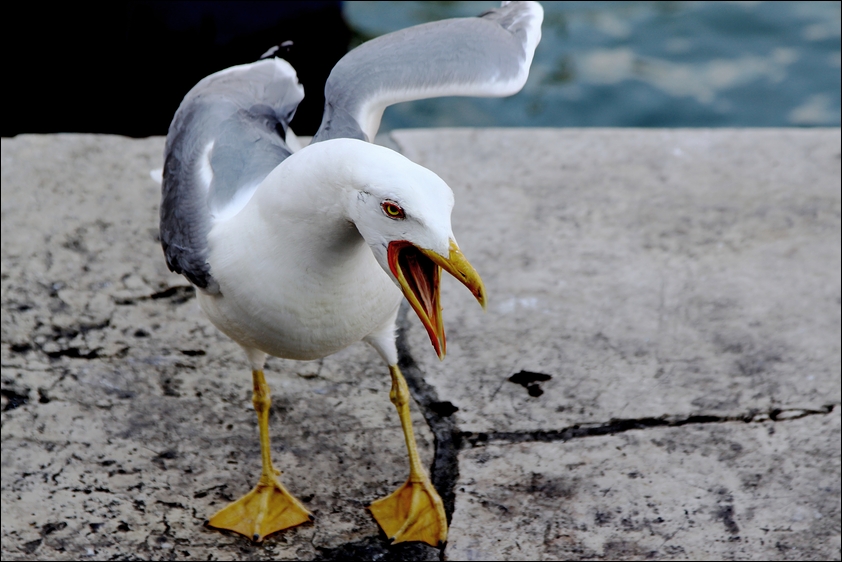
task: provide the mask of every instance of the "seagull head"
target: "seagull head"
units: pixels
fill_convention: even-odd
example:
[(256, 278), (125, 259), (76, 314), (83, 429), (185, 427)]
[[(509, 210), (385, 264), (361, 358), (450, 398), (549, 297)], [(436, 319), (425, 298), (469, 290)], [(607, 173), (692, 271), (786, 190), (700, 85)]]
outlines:
[(479, 275), (461, 252), (452, 233), (451, 216), (454, 200), (450, 187), (435, 173), (386, 148), (358, 141), (350, 141), (363, 144), (360, 156), (353, 167), (350, 196), (350, 217), (383, 269), (398, 286), (425, 327), (438, 356), (443, 359), (446, 349), (440, 298), (441, 270), (446, 271), (467, 287), (485, 309), (486, 303), (485, 288)]

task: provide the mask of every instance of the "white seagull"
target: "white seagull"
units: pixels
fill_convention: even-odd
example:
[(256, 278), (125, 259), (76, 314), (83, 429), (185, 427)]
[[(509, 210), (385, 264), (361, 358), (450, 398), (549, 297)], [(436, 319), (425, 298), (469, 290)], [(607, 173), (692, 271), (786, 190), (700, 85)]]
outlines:
[(304, 360), (322, 358), (361, 340), (373, 346), (389, 367), (392, 379), (391, 399), (398, 410), (409, 454), (410, 475), (403, 487), (368, 507), (378, 523), (394, 542), (422, 541), (434, 546), (447, 540), (447, 524), (442, 503), (418, 457), (410, 416), (408, 387), (397, 365), (395, 325), (399, 304), (405, 296), (425, 327), (438, 356), (444, 357), (446, 346), (439, 297), (441, 269), (458, 278), (485, 307), (485, 291), (480, 277), (460, 251), (451, 230), (452, 191), (440, 177), (389, 149), (372, 144), (386, 106), (399, 102), (441, 96), (510, 96), (523, 88), (541, 33), (542, 7), (535, 2), (507, 2), (475, 18), (452, 19), (412, 27), (376, 38), (347, 53), (335, 66), (325, 86), (326, 103), (322, 123), (311, 144), (294, 152), (295, 137), (287, 126), (304, 94), (293, 68), (284, 60), (272, 57), (217, 72), (200, 81), (184, 98), (169, 128), (164, 155), (160, 235), (168, 266), (196, 286), (199, 303), (211, 322), (243, 348), (253, 369), (253, 404), (258, 416), (263, 470), (256, 488), (210, 517), (209, 526), (235, 531), (258, 542), (270, 534), (311, 520), (309, 511), (283, 487), (271, 460), (268, 425), (270, 397), (262, 369), (267, 355)]

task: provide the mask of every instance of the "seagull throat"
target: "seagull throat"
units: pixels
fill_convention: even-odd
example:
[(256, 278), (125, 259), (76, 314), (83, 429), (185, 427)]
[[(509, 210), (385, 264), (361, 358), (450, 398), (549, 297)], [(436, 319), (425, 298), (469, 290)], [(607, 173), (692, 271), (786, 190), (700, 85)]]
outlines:
[(389, 243), (388, 252), (388, 260), (390, 268), (402, 291), (428, 332), (432, 344), (440, 358), (444, 357), (446, 350), (446, 342), (442, 319), (439, 288), (441, 275), (441, 267), (435, 263), (421, 250), (406, 240)]

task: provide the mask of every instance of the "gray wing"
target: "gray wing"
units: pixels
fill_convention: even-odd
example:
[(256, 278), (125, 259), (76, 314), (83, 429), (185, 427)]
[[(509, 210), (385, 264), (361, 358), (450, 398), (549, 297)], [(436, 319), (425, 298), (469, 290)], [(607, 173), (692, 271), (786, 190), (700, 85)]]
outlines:
[(284, 59), (272, 58), (220, 71), (203, 79), (185, 96), (170, 126), (165, 147), (160, 220), (160, 237), (170, 271), (182, 274), (196, 286), (215, 294), (219, 289), (208, 264), (207, 235), (214, 220), (223, 220), (235, 214), (247, 203), (259, 183), (281, 162), (292, 153), (284, 140), (289, 123), (304, 94), (293, 69)]
[(526, 81), (535, 49), (540, 40), (543, 10), (537, 2), (503, 2), (500, 8), (487, 12), (476, 18), (451, 19), (415, 26), (379, 37), (363, 44), (343, 57), (332, 70), (325, 87), (326, 104), (322, 123), (312, 142), (341, 137), (374, 140), (384, 109), (393, 103), (442, 96), (504, 97), (518, 92)]

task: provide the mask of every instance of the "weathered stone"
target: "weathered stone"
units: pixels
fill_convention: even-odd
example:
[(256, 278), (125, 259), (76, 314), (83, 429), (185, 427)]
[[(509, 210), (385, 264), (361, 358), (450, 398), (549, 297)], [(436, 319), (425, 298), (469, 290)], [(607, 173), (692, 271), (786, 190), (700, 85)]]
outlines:
[[(442, 363), (430, 352), (426, 332), (417, 321), (410, 332), (410, 345), (429, 382), (456, 407), (460, 428), (474, 432), (547, 430), (618, 419), (700, 415), (740, 416), (781, 406), (817, 409), (840, 400), (840, 130), (519, 130), (421, 130), (392, 133), (404, 155), (442, 175), (455, 192), (454, 232), (464, 252), (485, 279), (489, 311), (484, 315), (464, 288), (446, 276), (443, 294), (444, 320), (448, 333), (448, 357)], [(550, 375), (553, 379), (525, 387), (506, 380), (522, 371)]]
[[(439, 363), (415, 317), (407, 317), (406, 375), (438, 440), (435, 480), (455, 507), (446, 558), (839, 558), (840, 255), (840, 138), (837, 130), (600, 130), (422, 131), (393, 133), (390, 143), (448, 180), (457, 195), (453, 226), (462, 248), (486, 280), (490, 305), (483, 315), (467, 292), (446, 276), (443, 286), (449, 357)], [(202, 527), (205, 517), (252, 486), (259, 472), (259, 452), (247, 364), (240, 349), (207, 322), (184, 279), (167, 271), (157, 238), (158, 189), (148, 171), (160, 167), (163, 140), (57, 134), (2, 139), (2, 496), (2, 558), (7, 559), (272, 559), (434, 559), (440, 552), (422, 545), (388, 546), (364, 506), (398, 486), (406, 476), (404, 445), (396, 414), (388, 399), (389, 377), (376, 353), (361, 344), (318, 362), (268, 361), (266, 377), (273, 390), (272, 447), (285, 484), (317, 515), (316, 523), (278, 534), (261, 546)], [(433, 438), (417, 406), (412, 410), (424, 464), (431, 466)]]
[(839, 558), (840, 544), (840, 407), (830, 415), (781, 422), (709, 424), (630, 431), (622, 434), (573, 440), (568, 442), (495, 444), (473, 448), (462, 452), (455, 513), (447, 554), (453, 560), (677, 559), (682, 560), (826, 560)]
[[(251, 399), (251, 376), (243, 352), (205, 320), (185, 279), (167, 271), (156, 235), (160, 190), (148, 173), (159, 165), (164, 139), (133, 140), (106, 136), (59, 135), (20, 137), (2, 140), (2, 380), (3, 384), (2, 455), (3, 559), (154, 558), (312, 558), (323, 550), (378, 535), (378, 527), (364, 507), (403, 484), (409, 469), (397, 414), (388, 397), (391, 378), (375, 352), (362, 343), (316, 363), (269, 359), (265, 374), (274, 394), (271, 424), (275, 464), (284, 471), (283, 481), (314, 513), (317, 523), (282, 533), (261, 546), (202, 527), (203, 522), (226, 502), (245, 493), (256, 483), (260, 469), (259, 445)], [(424, 463), (432, 462), (432, 437), (416, 407), (414, 421)]]

